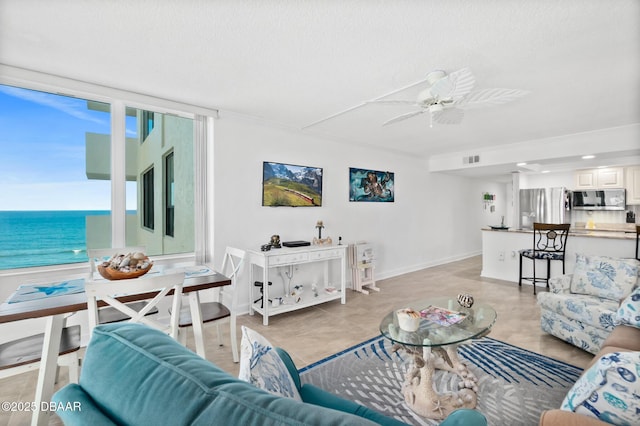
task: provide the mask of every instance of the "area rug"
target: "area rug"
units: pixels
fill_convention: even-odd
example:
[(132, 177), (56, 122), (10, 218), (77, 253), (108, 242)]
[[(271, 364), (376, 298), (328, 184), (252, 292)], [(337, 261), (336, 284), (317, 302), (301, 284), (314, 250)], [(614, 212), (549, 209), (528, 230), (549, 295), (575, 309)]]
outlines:
[[(517, 425), (528, 426), (537, 425), (542, 410), (559, 408), (565, 395), (582, 372), (581, 368), (490, 338), (486, 337), (460, 346), (459, 352), (463, 360), (478, 378), (478, 404), (476, 408), (486, 416), (490, 426)], [(374, 338), (299, 370), (302, 382), (313, 384), (342, 397), (364, 405), (409, 424), (418, 425), (438, 425), (438, 421), (422, 418), (409, 409), (405, 403), (401, 392), (405, 369), (410, 358), (401, 351), (391, 352), (392, 343), (381, 336)], [(437, 371), (434, 380), (439, 391), (449, 391), (457, 389), (458, 377), (444, 371)]]

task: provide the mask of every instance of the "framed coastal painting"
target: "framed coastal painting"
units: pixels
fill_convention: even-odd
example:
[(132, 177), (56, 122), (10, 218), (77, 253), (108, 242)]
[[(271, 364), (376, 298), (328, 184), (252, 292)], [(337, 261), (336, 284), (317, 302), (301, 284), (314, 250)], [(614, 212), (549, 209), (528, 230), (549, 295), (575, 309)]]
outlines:
[(355, 202), (394, 202), (394, 173), (387, 171), (380, 171), (357, 168), (349, 168), (349, 182), (350, 186), (349, 195), (349, 200)]
[(323, 169), (319, 167), (304, 166), (273, 162), (263, 162), (262, 203), (263, 206), (277, 207), (281, 206), (296, 207), (318, 207), (322, 205), (322, 195)]

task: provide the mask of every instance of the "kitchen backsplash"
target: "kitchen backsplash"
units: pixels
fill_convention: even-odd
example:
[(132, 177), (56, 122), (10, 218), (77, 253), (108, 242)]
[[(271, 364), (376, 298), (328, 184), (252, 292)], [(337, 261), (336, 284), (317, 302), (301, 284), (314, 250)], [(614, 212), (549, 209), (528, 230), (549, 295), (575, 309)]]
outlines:
[(573, 210), (571, 212), (571, 224), (587, 223), (590, 221), (597, 223), (610, 224), (622, 224), (626, 223), (627, 211), (631, 211), (635, 212), (636, 222), (640, 224), (640, 206), (638, 205), (627, 206), (626, 211), (595, 211)]

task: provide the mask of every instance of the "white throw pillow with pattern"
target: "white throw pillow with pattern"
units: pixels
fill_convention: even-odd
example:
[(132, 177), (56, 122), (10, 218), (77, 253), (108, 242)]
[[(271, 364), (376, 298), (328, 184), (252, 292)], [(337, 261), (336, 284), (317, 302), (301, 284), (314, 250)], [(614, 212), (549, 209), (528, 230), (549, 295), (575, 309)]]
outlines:
[(638, 272), (639, 262), (635, 259), (629, 259), (615, 258), (603, 256), (589, 256), (577, 254), (575, 266), (571, 280), (570, 289), (571, 293), (590, 295), (619, 302), (627, 296), (628, 296), (638, 281)]
[(268, 340), (258, 333), (242, 325), (241, 355), (239, 371), (239, 378), (252, 384), (273, 394), (294, 399), (300, 401), (302, 400), (293, 379), (284, 363)]

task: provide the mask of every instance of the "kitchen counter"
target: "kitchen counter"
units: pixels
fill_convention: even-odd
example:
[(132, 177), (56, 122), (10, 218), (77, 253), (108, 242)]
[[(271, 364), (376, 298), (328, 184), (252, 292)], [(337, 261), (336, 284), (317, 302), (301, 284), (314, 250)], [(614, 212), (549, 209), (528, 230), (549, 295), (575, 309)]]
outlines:
[[(633, 231), (619, 230), (610, 230), (598, 228), (590, 229), (583, 228), (575, 229), (571, 228), (568, 236), (578, 236), (602, 238), (627, 239), (635, 240), (636, 236), (635, 228)], [(528, 229), (520, 229), (510, 228), (506, 230), (494, 229), (487, 227), (482, 229), (482, 231), (497, 232), (509, 232), (527, 234), (532, 234), (534, 230)]]
[[(492, 278), (514, 282), (518, 283), (519, 271), (519, 250), (533, 247), (532, 230), (522, 229), (495, 230), (488, 227), (482, 229), (483, 260), (482, 277)], [(633, 225), (633, 232), (627, 231), (627, 226), (622, 227), (611, 230), (604, 229), (596, 224), (596, 229), (575, 228), (570, 231), (567, 241), (565, 268), (566, 273), (572, 273), (575, 263), (576, 254), (598, 255), (625, 258), (635, 258), (636, 233), (634, 224), (629, 224), (629, 230)], [(526, 258), (523, 262), (523, 275), (532, 276), (532, 261)], [(551, 277), (562, 274), (561, 262), (551, 262)], [(546, 263), (539, 261), (535, 272), (546, 275)], [(528, 281), (522, 285), (532, 285)]]

